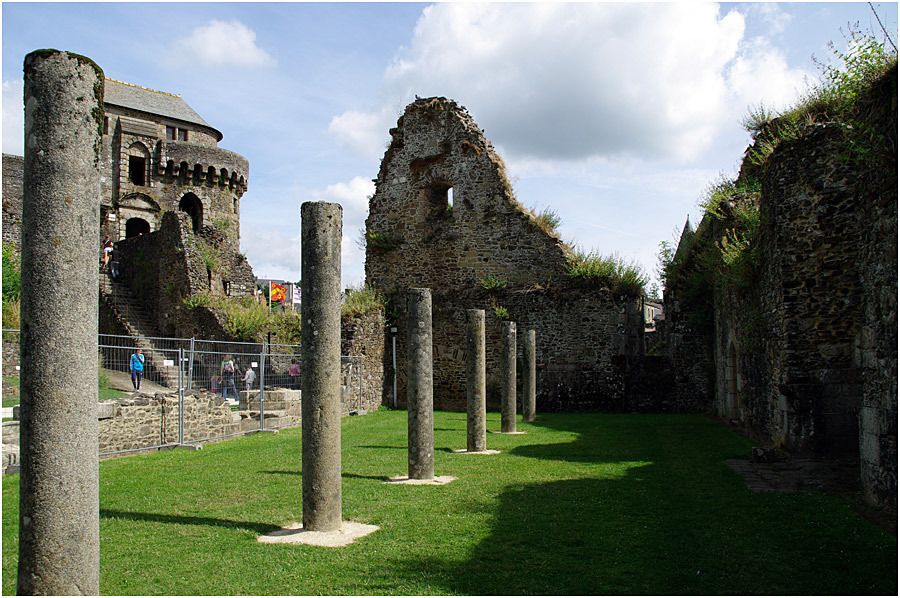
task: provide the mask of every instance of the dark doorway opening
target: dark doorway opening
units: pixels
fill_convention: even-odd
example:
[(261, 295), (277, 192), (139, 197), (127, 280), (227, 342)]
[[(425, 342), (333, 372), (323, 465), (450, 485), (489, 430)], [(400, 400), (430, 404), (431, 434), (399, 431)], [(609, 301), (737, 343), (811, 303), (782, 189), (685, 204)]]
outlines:
[(126, 221), (126, 239), (144, 234), (148, 234), (151, 232), (149, 223), (144, 219), (134, 217), (136, 218), (131, 218)]
[(146, 186), (146, 160), (144, 157), (134, 156), (129, 156), (129, 180), (134, 184), (140, 186)]
[(203, 206), (201, 201), (193, 193), (189, 193), (182, 197), (179, 203), (179, 210), (185, 212), (191, 216), (193, 232), (198, 232), (203, 222)]

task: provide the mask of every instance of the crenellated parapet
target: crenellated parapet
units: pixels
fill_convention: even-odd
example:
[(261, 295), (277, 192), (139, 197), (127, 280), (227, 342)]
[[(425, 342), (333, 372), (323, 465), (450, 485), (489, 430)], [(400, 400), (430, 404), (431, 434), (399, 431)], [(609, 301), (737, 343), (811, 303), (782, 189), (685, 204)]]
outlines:
[(249, 164), (247, 159), (237, 153), (216, 147), (212, 147), (181, 141), (160, 141), (157, 146), (156, 158), (157, 172), (165, 180), (182, 184), (204, 185), (210, 187), (226, 187), (240, 197), (247, 189), (249, 178)]

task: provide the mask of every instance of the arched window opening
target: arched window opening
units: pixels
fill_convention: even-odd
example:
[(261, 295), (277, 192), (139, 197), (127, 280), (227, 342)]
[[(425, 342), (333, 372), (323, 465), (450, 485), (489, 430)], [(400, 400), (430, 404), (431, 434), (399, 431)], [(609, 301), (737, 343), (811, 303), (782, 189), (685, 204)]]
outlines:
[(142, 143), (135, 142), (127, 149), (128, 165), (127, 163), (128, 181), (132, 184), (138, 186), (147, 186), (149, 177), (150, 153)]
[(232, 172), (229, 182), (229, 189), (233, 190), (236, 184), (237, 180), (237, 174), (234, 172)]
[(165, 171), (164, 175), (167, 181), (171, 182), (174, 177), (174, 161), (169, 159), (166, 163)]
[(228, 173), (227, 169), (223, 168), (220, 171), (220, 175), (219, 179), (218, 184), (220, 187), (224, 187), (227, 183), (228, 179)]
[(198, 197), (191, 193), (188, 193), (182, 197), (179, 203), (179, 210), (190, 215), (192, 222), (192, 227), (194, 233), (198, 232), (203, 223), (203, 206)]
[(189, 174), (189, 166), (187, 162), (184, 161), (180, 163), (179, 170), (179, 183), (184, 184), (187, 182)]
[(207, 172), (206, 183), (208, 186), (212, 186), (215, 184), (216, 172), (214, 166), (209, 166)]
[(192, 174), (192, 185), (200, 185), (202, 181), (203, 176), (203, 170), (201, 164), (195, 164)]
[(446, 218), (452, 215), (454, 206), (453, 197), (453, 189), (451, 185), (444, 183), (436, 183), (423, 190), (422, 200), (428, 203), (429, 208), (428, 213), (432, 219)]
[(151, 233), (150, 225), (145, 219), (135, 217), (127, 220), (126, 223), (126, 238), (136, 237), (137, 236)]

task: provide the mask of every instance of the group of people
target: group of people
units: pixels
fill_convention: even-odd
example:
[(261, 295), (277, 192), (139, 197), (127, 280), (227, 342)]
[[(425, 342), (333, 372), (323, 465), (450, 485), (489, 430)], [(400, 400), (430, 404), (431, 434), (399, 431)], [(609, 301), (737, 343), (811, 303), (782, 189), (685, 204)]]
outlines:
[(230, 354), (226, 354), (221, 363), (218, 374), (213, 375), (210, 381), (210, 385), (209, 390), (217, 394), (221, 384), (221, 390), (223, 399), (227, 399), (229, 388), (233, 391), (234, 398), (238, 399), (238, 393), (235, 382), (236, 378), (240, 376), (245, 385), (245, 390), (249, 391), (253, 389), (254, 382), (256, 381), (256, 373), (252, 366), (247, 368), (241, 376), (240, 369)]

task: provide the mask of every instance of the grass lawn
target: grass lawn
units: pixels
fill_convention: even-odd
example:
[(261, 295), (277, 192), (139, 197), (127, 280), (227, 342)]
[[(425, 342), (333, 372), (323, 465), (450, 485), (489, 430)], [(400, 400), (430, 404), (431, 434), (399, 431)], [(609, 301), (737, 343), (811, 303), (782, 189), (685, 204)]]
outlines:
[[(435, 413), (436, 474), (457, 476), (459, 480), (442, 487), (387, 486), (384, 477), (406, 473), (406, 412), (381, 411), (343, 420), (343, 518), (380, 525), (382, 529), (344, 549), (258, 544), (255, 537), (301, 518), (299, 429), (208, 445), (200, 452), (172, 451), (105, 461), (100, 468), (101, 589), (104, 594), (230, 595), (237, 594), (319, 595), (431, 594), (893, 594), (897, 592), (897, 539), (864, 520), (837, 498), (811, 494), (752, 494), (722, 460), (749, 454), (750, 443), (710, 420), (697, 416), (594, 414), (543, 414), (534, 425), (520, 424), (521, 436), (488, 435), (488, 447), (504, 451), (496, 456), (454, 455), (448, 451), (465, 446), (465, 413)], [(18, 475), (3, 478), (3, 592), (13, 594), (16, 576)], [(490, 413), (487, 429), (499, 430), (499, 414)]]
[(19, 376), (17, 375), (2, 376), (3, 384), (2, 407), (12, 407), (19, 404)]

